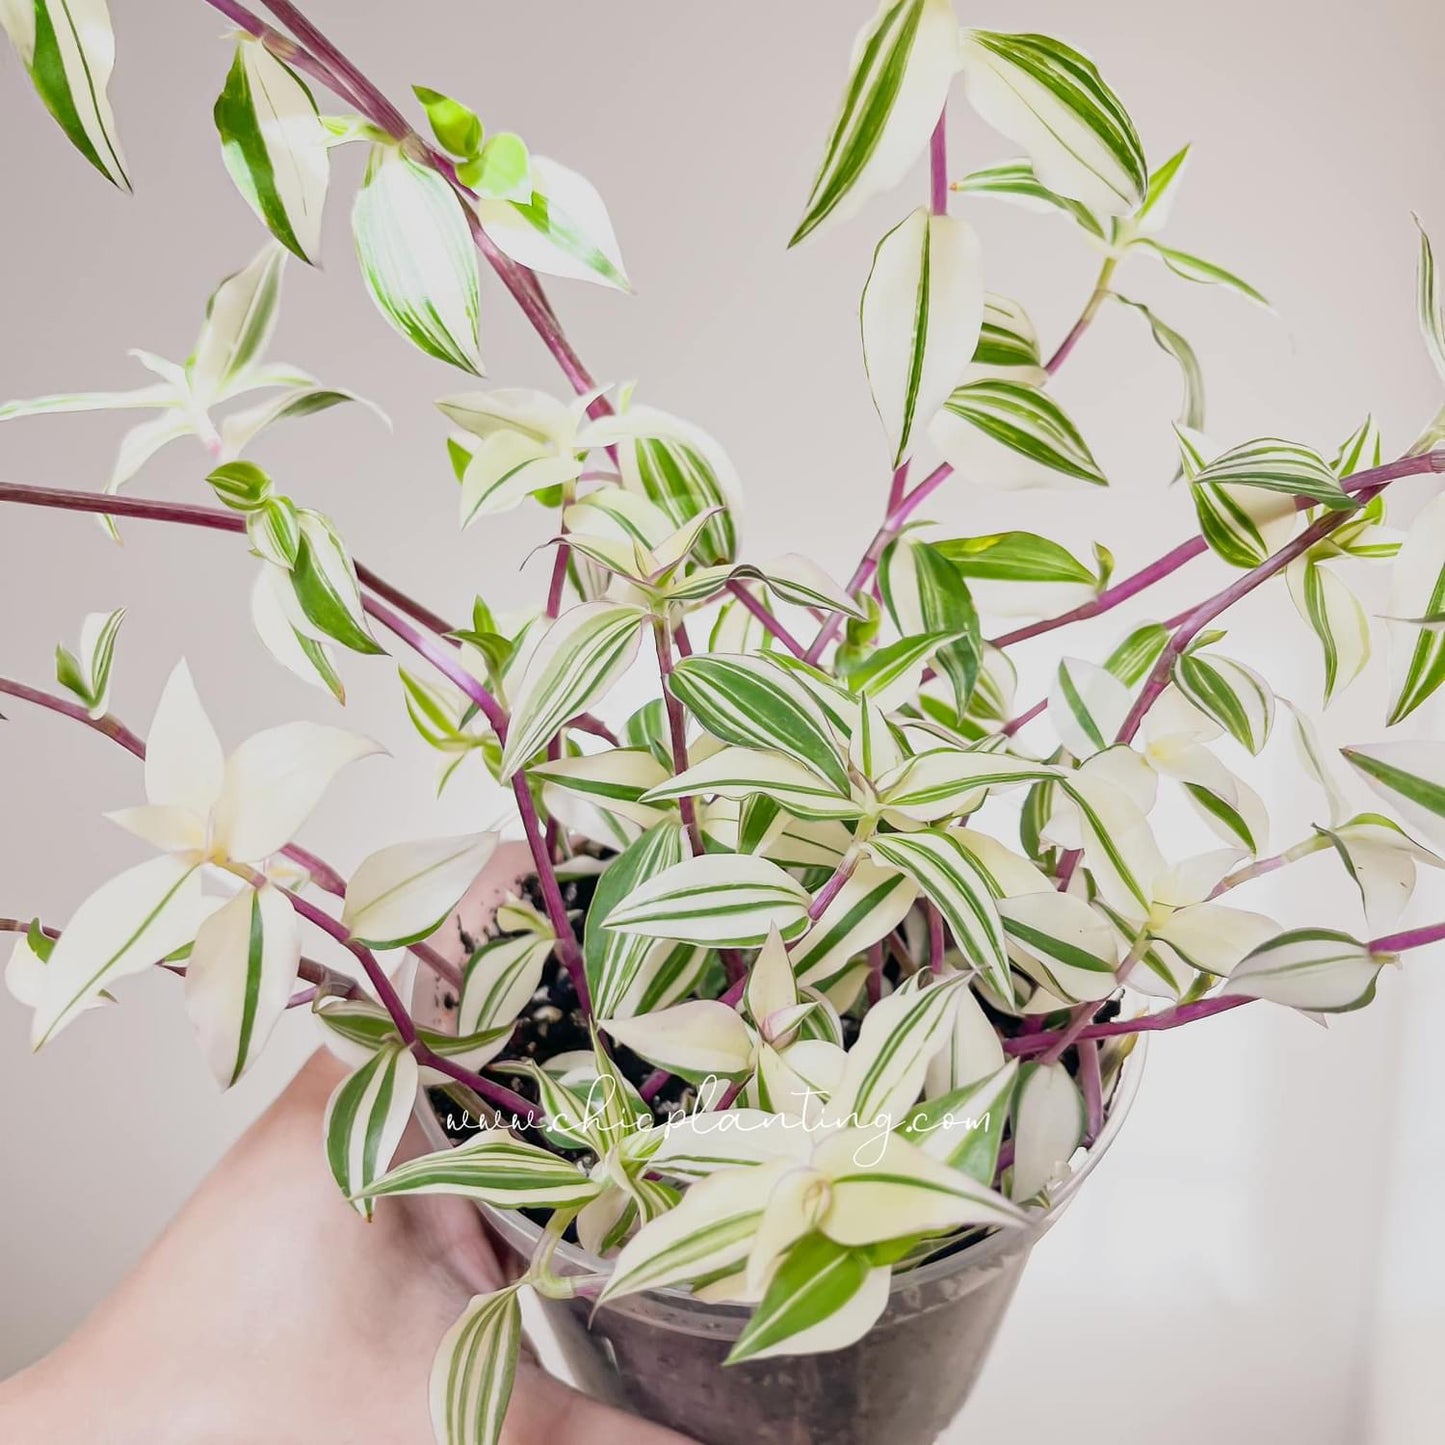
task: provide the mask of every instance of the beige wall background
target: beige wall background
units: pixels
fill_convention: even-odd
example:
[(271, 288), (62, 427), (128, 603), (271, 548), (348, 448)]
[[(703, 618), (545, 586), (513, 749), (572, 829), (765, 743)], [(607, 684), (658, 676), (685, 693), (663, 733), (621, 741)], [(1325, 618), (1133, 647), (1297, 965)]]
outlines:
[[(1156, 1040), (1142, 1095), (1122, 1141), (1037, 1257), (958, 1437), (1190, 1442), (1303, 1440), (1384, 1445), (1435, 1438), (1445, 1326), (1445, 1250), (1435, 1226), (1445, 1163), (1434, 1048), (1445, 1004), (1440, 951), (1385, 982), (1377, 1006), (1323, 1029), (1263, 1005)], [(752, 556), (800, 547), (845, 575), (877, 522), (886, 463), (856, 346), (856, 302), (875, 238), (922, 193), (922, 178), (816, 244), (785, 251), (867, 2), (533, 4), (315, 1), (308, 9), (396, 97), (414, 80), (453, 92), (594, 180), (608, 201), (637, 295), (557, 283), (552, 293), (581, 351), (603, 379), (640, 378), (645, 399), (695, 419), (725, 441), (745, 481)], [(1129, 104), (1156, 162), (1189, 140), (1196, 152), (1170, 224), (1175, 242), (1240, 269), (1276, 301), (1277, 318), (1131, 261), (1120, 282), (1194, 339), (1209, 377), (1210, 429), (1223, 443), (1275, 432), (1331, 448), (1371, 409), (1398, 451), (1440, 400), (1414, 326), (1412, 207), (1445, 239), (1441, 157), (1445, 10), (1426, 1), (1217, 0), (1211, 7), (1039, 0), (989, 6), (980, 24), (1054, 32), (1090, 51)], [(112, 90), (138, 191), (125, 199), (88, 171), (41, 112), (12, 56), (0, 61), (0, 397), (143, 381), (126, 347), (185, 356), (211, 284), (251, 256), (262, 236), (220, 166), (208, 113), (229, 61), (220, 19), (202, 5), (113, 0), (120, 54)], [(0, 1375), (45, 1352), (123, 1274), (196, 1182), (314, 1045), (307, 1018), (287, 1018), (263, 1066), (221, 1098), (196, 1053), (172, 978), (127, 983), (121, 1006), (30, 1057), (23, 1011), (0, 995)], [(358, 555), (458, 618), (478, 589), (500, 607), (539, 595), (545, 562), (518, 566), (547, 529), (527, 511), (459, 536), (434, 398), (460, 381), (391, 334), (362, 294), (346, 226), (360, 155), (338, 154), (323, 270), (291, 269), (275, 354), (380, 400), (396, 428), (340, 411), (272, 433), (255, 453), (302, 501), (332, 512)], [(0, 668), (44, 684), (53, 648), (89, 610), (128, 606), (113, 707), (143, 729), (168, 669), (185, 654), (227, 741), (293, 716), (335, 717), (329, 701), (271, 665), (250, 632), (245, 602), (251, 564), (233, 539), (132, 524), (117, 549), (88, 518), (0, 509)], [(942, 490), (933, 514), (961, 533), (1027, 526), (1080, 546), (1101, 538), (1130, 572), (1190, 532), (1188, 498), (1169, 484), (1176, 377), (1130, 314), (1104, 313), (1056, 384), (1114, 482), (1109, 493), (993, 495), (961, 480)], [(0, 912), (63, 920), (88, 890), (140, 854), (100, 813), (139, 798), (139, 770), (103, 738), (8, 704), (0, 738)], [(395, 751), (341, 782), (306, 839), (345, 868), (382, 842), (490, 822), (499, 804), (473, 773), (436, 801), (433, 759), (412, 738), (386, 661), (347, 661), (351, 719)], [(1023, 299), (1048, 343), (1063, 333), (1086, 296), (1095, 262), (1064, 223), (978, 203), (989, 287)], [(78, 416), (15, 423), (0, 430), (0, 477), (87, 489), (103, 484), (124, 419)], [(1309, 636), (1278, 593), (1234, 617), (1232, 645), (1290, 697), (1316, 694), (1319, 664)], [(1258, 889), (1252, 903), (1285, 919), (1362, 926), (1342, 875), (1321, 859)], [(560, 386), (543, 351), (486, 276), (483, 342), (494, 383)], [(1278, 808), (1278, 845), (1301, 836), (1312, 815), (1282, 738), (1254, 775)], [(1021, 652), (1026, 703), (1063, 650), (1096, 656), (1122, 633), (1117, 618)], [(141, 475), (135, 492), (206, 500), (200, 451), (180, 443)], [(1379, 737), (1380, 674), (1374, 672), (1330, 712), (1334, 742)], [(956, 172), (1011, 153), (958, 105), (950, 131)], [(1194, 563), (1152, 609), (1167, 616), (1221, 573)], [(1395, 515), (1404, 522), (1430, 487), (1403, 483)], [(1445, 887), (1426, 879), (1418, 916), (1445, 910)], [(1420, 725), (1440, 736), (1440, 704)]]

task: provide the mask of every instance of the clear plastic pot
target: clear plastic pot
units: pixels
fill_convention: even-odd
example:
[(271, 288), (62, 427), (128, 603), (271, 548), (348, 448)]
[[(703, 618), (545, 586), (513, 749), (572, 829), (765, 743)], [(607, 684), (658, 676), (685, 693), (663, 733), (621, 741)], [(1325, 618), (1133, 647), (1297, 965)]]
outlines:
[[(683, 1290), (664, 1289), (622, 1299), (595, 1312), (587, 1300), (541, 1301), (575, 1381), (588, 1392), (712, 1445), (929, 1445), (960, 1410), (977, 1380), (1030, 1253), (1114, 1140), (1136, 1092), (1145, 1052), (1142, 1039), (1125, 1062), (1100, 1135), (1068, 1179), (1053, 1191), (1053, 1206), (1025, 1228), (996, 1233), (977, 1244), (894, 1277), (889, 1307), (866, 1338), (843, 1350), (828, 1354), (775, 1358), (723, 1368), (722, 1363), (749, 1314), (743, 1307), (699, 1303)], [(540, 1230), (522, 1215), (479, 1206), (501, 1239), (524, 1261), (534, 1249)], [(562, 1244), (553, 1261), (557, 1273), (594, 1274), (607, 1266), (575, 1246)], [(423, 1106), (422, 1124), (435, 1147), (448, 1143), (438, 1118)]]

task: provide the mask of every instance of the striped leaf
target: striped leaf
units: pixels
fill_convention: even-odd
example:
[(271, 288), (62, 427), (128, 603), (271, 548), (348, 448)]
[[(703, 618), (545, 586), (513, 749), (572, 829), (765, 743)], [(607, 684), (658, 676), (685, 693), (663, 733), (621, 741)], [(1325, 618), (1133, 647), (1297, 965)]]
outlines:
[(901, 1135), (922, 1148), (924, 1152), (989, 1187), (996, 1176), (999, 1151), (1009, 1115), (1018, 1072), (1017, 1060), (1011, 1060), (983, 1078), (934, 1098), (917, 1107), (902, 1126)]
[(499, 1445), (515, 1378), (522, 1337), (521, 1309), (515, 1285), (492, 1294), (475, 1296), (457, 1322), (444, 1334), (432, 1367), (429, 1388), (429, 1408), (437, 1445)]
[(1215, 458), (1193, 476), (1194, 485), (1217, 484), (1255, 488), (1306, 498), (1333, 510), (1351, 510), (1358, 504), (1340, 488), (1339, 480), (1324, 459), (1311, 448), (1273, 438), (1265, 438), (1241, 444)]
[(943, 108), (950, 83), (958, 67), (958, 26), (947, 0), (882, 0), (873, 19), (859, 31), (854, 44), (847, 87), (803, 216), (789, 243), (794, 246), (831, 217), (842, 219), (853, 214), (871, 197), (895, 186), (922, 152)]
[(324, 1127), (327, 1159), (333, 1175), (345, 1196), (365, 1219), (371, 1219), (374, 1206), (365, 1192), (382, 1176), (396, 1151), (411, 1115), (420, 1081), (416, 1058), (401, 1040), (384, 1045), (335, 1089), (327, 1105)]
[[(621, 253), (604, 201), (594, 186), (584, 176), (545, 156), (534, 154), (526, 157), (531, 183), (530, 195), (497, 199), (484, 197), (476, 203), (476, 211), (488, 235), (507, 256), (526, 267), (548, 275), (605, 285), (626, 291), (630, 290)], [(496, 159), (495, 143), (503, 137), (497, 135), (487, 143), (493, 150), (482, 158), (487, 163)]]
[(285, 251), (269, 241), (243, 269), (223, 279), (208, 299), (204, 323), (192, 354), (186, 361), (184, 375), (194, 403), (205, 406), (235, 390), (257, 364), (271, 340), (278, 319)]
[(940, 547), (904, 536), (886, 550), (877, 573), (882, 597), (896, 627), (907, 638), (916, 634), (950, 634), (951, 640), (938, 647), (934, 655), (935, 668), (947, 677), (953, 689), (955, 706), (961, 714), (966, 711), (981, 665), (982, 641), (978, 615), (965, 580), (966, 572)]
[(862, 298), (860, 313), (864, 360), (874, 404), (882, 422), (895, 469), (910, 454), (928, 423), (947, 399), (975, 352), (984, 313), (978, 237), (965, 222), (919, 208), (883, 237), (877, 247)]
[(754, 578), (767, 584), (780, 598), (804, 607), (816, 607), (842, 612), (847, 616), (862, 619), (865, 615), (859, 604), (824, 571), (809, 559), (795, 553), (787, 553), (759, 567), (742, 565), (734, 569), (731, 575), (733, 579)]
[(439, 928), (480, 873), (498, 842), (495, 832), (390, 845), (368, 856), (358, 867), (346, 886), (342, 920), (353, 939), (375, 949), (401, 948), (431, 936)]
[(465, 215), (449, 184), (435, 171), (412, 161), (397, 146), (375, 145), (352, 213), (353, 231), (363, 277), (373, 301), (392, 326), (424, 352), (479, 376), (483, 370), (479, 348), (479, 291), (475, 252)]
[(1062, 1064), (1040, 1064), (1025, 1067), (1016, 1097), (1014, 1127), (1015, 1149), (1009, 1192), (1014, 1200), (1029, 1200), (1067, 1174), (1069, 1160), (1083, 1138), (1086, 1121), (1084, 1103), (1078, 1087)]
[(1201, 648), (1190, 648), (1176, 660), (1172, 674), (1174, 683), (1188, 700), (1224, 728), (1254, 755), (1264, 748), (1273, 724), (1275, 705), (1274, 694), (1266, 682), (1254, 671), (1237, 662), (1207, 653)]
[[(1100, 486), (1108, 485), (1085, 441), (1057, 402), (1042, 391), (1007, 380), (971, 381), (954, 389), (944, 402), (932, 435), (943, 455), (959, 469), (1005, 486), (1046, 485), (1057, 475)], [(994, 466), (1000, 448), (1005, 459)]]
[(761, 657), (736, 654), (708, 654), (681, 659), (672, 673), (670, 685), (674, 696), (716, 737), (739, 746), (782, 751), (811, 767), (843, 796), (849, 794), (850, 784), (837, 742), (815, 698), (801, 682)]
[(985, 293), (983, 318), (978, 340), (968, 373), (970, 379), (997, 377), (1017, 380), (1026, 384), (1040, 385), (1047, 379), (1040, 355), (1037, 334), (1030, 318), (1019, 303), (995, 293)]
[(857, 1040), (849, 1051), (843, 1073), (831, 1095), (823, 1117), (825, 1123), (851, 1122), (857, 1127), (892, 1127), (903, 1120), (904, 1112), (919, 1098), (930, 1057), (945, 1044), (965, 981), (963, 974), (935, 981), (926, 972), (915, 975), (866, 1013)]
[(1286, 569), (1286, 579), (1294, 605), (1319, 638), (1323, 652), (1324, 668), (1324, 702), (1328, 704), (1336, 691), (1348, 686), (1362, 671), (1370, 657), (1371, 643), (1370, 623), (1362, 605), (1351, 588), (1330, 569), (1314, 559), (1303, 558)]
[(1077, 659), (1065, 658), (1058, 665), (1048, 699), (1049, 718), (1066, 749), (1077, 759), (1085, 759), (1110, 747), (1129, 711), (1131, 700), (1128, 688), (1108, 670)]
[(886, 807), (917, 822), (933, 822), (976, 809), (989, 789), (1061, 778), (1060, 769), (999, 753), (942, 748), (908, 759), (891, 778), (879, 779), (878, 792)]
[(287, 897), (269, 883), (258, 889), (247, 887), (202, 923), (185, 966), (186, 1008), (214, 1076), (224, 1089), (235, 1084), (259, 1054), (288, 1005), (300, 958), (300, 934), (296, 915)]
[(859, 861), (844, 884), (789, 955), (800, 986), (825, 990), (839, 980), (858, 956), (873, 943), (885, 937), (905, 919), (917, 896), (918, 885), (907, 875), (890, 868), (881, 868), (865, 858)]
[(205, 915), (199, 870), (169, 853), (126, 870), (93, 892), (72, 915), (44, 970), (43, 986), (31, 1024), (31, 1047), (38, 1050), (91, 1005), (103, 991), (122, 978), (144, 971), (195, 937)]
[(1415, 741), (1356, 746), (1343, 749), (1343, 755), (1366, 779), (1376, 791), (1395, 807), (1405, 818), (1438, 843), (1445, 844), (1445, 742)]
[(502, 777), (510, 777), (557, 734), (565, 723), (600, 699), (634, 662), (646, 613), (636, 607), (594, 602), (573, 607), (552, 622), (532, 653), (515, 691), (513, 711), (501, 765)]
[[(1388, 722), (1392, 726), (1411, 714), (1445, 682), (1445, 633), (1428, 624), (1428, 619), (1445, 611), (1445, 497), (1437, 497), (1416, 516), (1393, 567), (1388, 607), (1391, 642), (1391, 674), (1392, 692)], [(1427, 619), (1424, 624), (1412, 619)]]
[(465, 529), (481, 518), (509, 511), (531, 496), (575, 479), (581, 473), (582, 465), (573, 454), (558, 455), (549, 442), (540, 441), (521, 432), (502, 429), (489, 434), (474, 451), (463, 472), (460, 496), (460, 526)]
[(1105, 228), (1088, 207), (1070, 197), (1049, 189), (1040, 182), (1030, 161), (1019, 159), (999, 163), (971, 173), (953, 184), (952, 189), (959, 192), (1000, 197), (1040, 210), (1056, 209), (1069, 215), (1092, 236), (1102, 241), (1107, 239)]
[(656, 1066), (699, 1084), (711, 1076), (737, 1080), (747, 1077), (754, 1067), (754, 1045), (749, 1029), (735, 1009), (716, 999), (691, 999), (662, 1010), (626, 1019), (605, 1020), (603, 1027), (617, 1041)]
[(1089, 60), (1061, 42), (1042, 35), (997, 33), (970, 29), (964, 36), (963, 76), (967, 99), (984, 120), (1026, 150), (1038, 180), (1048, 189), (1081, 202), (1097, 215), (1122, 215), (1136, 210), (1145, 200), (1149, 174), (1143, 150), (1128, 114)]
[(107, 0), (9, 0), (0, 7), (0, 19), (46, 107), (81, 154), (112, 182), (125, 191), (131, 191), (107, 91), (116, 51)]
[(483, 1129), (461, 1144), (417, 1157), (359, 1185), (350, 1197), (369, 1200), (390, 1195), (439, 1194), (460, 1196), (501, 1208), (561, 1208), (581, 1204), (596, 1196), (602, 1187), (578, 1165), (546, 1149), (514, 1139), (505, 1128)]
[(605, 928), (623, 933), (712, 947), (760, 947), (774, 926), (789, 941), (806, 929), (810, 895), (778, 865), (758, 856), (704, 854), (670, 866), (633, 890), (619, 907), (609, 913)]
[(1061, 545), (1044, 536), (1024, 531), (1012, 531), (976, 537), (956, 538), (929, 544), (931, 549), (944, 557), (963, 578), (1009, 582), (1062, 583), (1096, 587), (1099, 580), (1094, 573)]
[(686, 796), (712, 796), (738, 801), (757, 794), (766, 794), (794, 816), (811, 819), (859, 817), (863, 806), (853, 799), (839, 794), (812, 769), (783, 753), (737, 747), (725, 747), (678, 776), (652, 788), (644, 797), (650, 802), (666, 801)]
[(1418, 315), (1421, 332), (1428, 352), (1442, 381), (1445, 382), (1445, 301), (1435, 264), (1429, 237), (1416, 217), (1416, 223), (1420, 233), (1420, 252), (1417, 283)]
[(1131, 687), (1141, 682), (1153, 668), (1168, 642), (1171, 633), (1160, 623), (1145, 623), (1129, 634), (1115, 649), (1105, 663), (1105, 669)]
[(1002, 924), (987, 876), (969, 850), (951, 833), (937, 829), (912, 833), (875, 836), (868, 845), (876, 859), (896, 867), (912, 878), (943, 914), (956, 943), (966, 960), (979, 970), (1001, 997), (1011, 1002), (1014, 994)]
[(613, 1006), (612, 1017), (625, 1019), (669, 1007), (697, 989), (712, 963), (714, 956), (709, 949), (662, 940), (653, 943), (620, 1000)]
[(1378, 932), (1393, 927), (1413, 895), (1420, 863), (1435, 868), (1445, 867), (1445, 860), (1416, 842), (1392, 820), (1377, 814), (1360, 814), (1334, 829), (1317, 828), (1317, 832), (1330, 843), (1359, 892), (1367, 921)]
[(322, 216), (329, 178), (329, 138), (309, 89), (292, 69), (272, 54), (263, 42), (248, 35), (239, 39), (233, 63), (213, 112), (227, 169), (244, 199), (284, 246), (305, 261), (314, 262), (319, 252)]
[(1170, 271), (1184, 279), (1201, 284), (1223, 286), (1268, 309), (1270, 304), (1264, 295), (1237, 275), (1216, 264), (1186, 252), (1163, 245), (1149, 238), (1139, 238), (1130, 249), (1142, 249), (1161, 260)]
[[(318, 512), (302, 509), (297, 512), (296, 552), (288, 573), (301, 616), (293, 619), (297, 626), (319, 639), (332, 639), (361, 654), (378, 655), (384, 651), (370, 633), (362, 601), (354, 561), (329, 518)], [(257, 516), (270, 515), (264, 511)]]
[(350, 402), (358, 403), (377, 416), (389, 429), (390, 421), (378, 407), (356, 393), (343, 388), (305, 384), (290, 388), (254, 406), (232, 413), (223, 419), (220, 426), (223, 454), (234, 457), (247, 447), (263, 430), (283, 420), (304, 417)]
[(600, 877), (586, 918), (583, 954), (589, 988), (596, 1013), (602, 1017), (621, 1017), (622, 1002), (654, 947), (651, 939), (608, 928), (614, 911), (646, 883), (683, 860), (686, 850), (681, 827), (675, 820), (656, 824), (614, 858)]
[(467, 964), (458, 1011), (457, 1032), (463, 1035), (513, 1022), (538, 988), (555, 939), (549, 934), (526, 934), (489, 940), (476, 950)]
[(1327, 929), (1300, 929), (1286, 932), (1255, 949), (1234, 969), (1220, 991), (1225, 994), (1265, 999), (1310, 1012), (1348, 1012), (1372, 1001), (1379, 969), (1385, 960), (1372, 954), (1367, 946), (1345, 934)]
[(557, 794), (562, 793), (586, 800), (603, 811), (646, 829), (665, 819), (667, 810), (642, 800), (669, 779), (670, 771), (649, 751), (633, 748), (617, 748), (593, 754), (565, 758), (532, 767), (529, 776), (544, 783), (544, 799), (558, 801)]
[(646, 1289), (658, 1289), (685, 1281), (705, 1279), (742, 1266), (751, 1250), (771, 1187), (791, 1165), (785, 1158), (773, 1162), (720, 1170), (690, 1187), (676, 1207), (649, 1222), (621, 1249), (611, 1276), (598, 1297), (598, 1304)]
[(56, 675), (58, 683), (79, 700), (93, 720), (107, 713), (116, 637), (125, 616), (125, 608), (107, 613), (90, 613), (83, 619), (77, 653), (73, 654), (61, 644), (56, 648)]
[(998, 906), (1012, 960), (1021, 970), (1055, 995), (1070, 1002), (1101, 1000), (1116, 988), (1115, 970), (1118, 960), (1117, 936), (1106, 920), (1079, 897), (1049, 889), (998, 900)]
[(951, 645), (968, 646), (960, 631), (937, 631), (904, 637), (868, 653), (864, 660), (846, 673), (849, 687), (882, 713), (892, 712), (905, 705), (917, 691), (930, 658)]
[(780, 1355), (812, 1354), (840, 1349), (861, 1340), (881, 1316), (888, 1303), (891, 1272), (887, 1265), (874, 1265), (869, 1250), (840, 1245), (820, 1234), (811, 1234), (793, 1245), (724, 1361), (728, 1365)]
[[(1073, 773), (1059, 779), (1058, 788), (1076, 813), (1078, 829), (1077, 845), (1081, 847), (1092, 881), (1105, 903), (1128, 913), (1148, 912), (1153, 903), (1152, 886), (1164, 865), (1144, 810), (1110, 775), (1111, 752), (1105, 752)], [(1104, 765), (1098, 773), (1091, 771), (1097, 762)]]
[(1132, 219), (1134, 230), (1141, 233), (1156, 233), (1164, 227), (1170, 213), (1179, 182), (1188, 160), (1191, 147), (1187, 144), (1159, 166), (1151, 170), (1145, 199)]
[(1205, 425), (1205, 395), (1202, 369), (1192, 345), (1177, 331), (1168, 325), (1144, 304), (1114, 292), (1114, 299), (1142, 316), (1149, 326), (1154, 343), (1175, 361), (1179, 368), (1183, 385), (1183, 398), (1177, 424), (1198, 430)]

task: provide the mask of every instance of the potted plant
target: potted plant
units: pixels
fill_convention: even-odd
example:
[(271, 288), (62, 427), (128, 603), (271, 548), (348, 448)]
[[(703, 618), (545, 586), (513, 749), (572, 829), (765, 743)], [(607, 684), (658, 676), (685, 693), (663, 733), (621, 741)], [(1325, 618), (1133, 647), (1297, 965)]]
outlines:
[[(337, 772), (379, 749), (342, 726), (284, 723), (225, 751), (181, 662), (143, 740), (107, 708), (122, 611), (89, 616), (56, 663), (57, 693), (0, 677), (0, 692), (90, 726), (144, 760), (144, 802), (113, 816), (157, 853), (94, 891), (60, 930), (17, 910), (7, 984), (34, 1012), (33, 1043), (44, 1046), (132, 974), (158, 966), (178, 974), (200, 1042), (222, 1087), (240, 1079), (286, 1011), (305, 1006), (352, 1071), (330, 1101), (324, 1149), (338, 1185), (364, 1220), (401, 1193), (446, 1192), (473, 1198), (519, 1257), (514, 1283), (474, 1301), (439, 1345), (430, 1390), (438, 1441), (496, 1441), (506, 1414), (525, 1289), (547, 1302), (580, 1369), (640, 1410), (704, 1441), (931, 1439), (968, 1393), (1030, 1248), (1114, 1135), (1138, 1076), (1140, 1038), (1261, 999), (1319, 1016), (1368, 1003), (1382, 968), (1445, 935), (1445, 921), (1397, 931), (1400, 912), (1445, 830), (1445, 742), (1383, 740), (1324, 755), (1309, 715), (1230, 654), (1222, 626), (1233, 603), (1268, 583), (1320, 645), (1324, 702), (1356, 679), (1383, 624), (1393, 668), (1380, 730), (1403, 722), (1445, 681), (1445, 497), (1432, 500), (1403, 540), (1384, 525), (1391, 482), (1445, 469), (1445, 409), (1401, 452), (1367, 419), (1335, 448), (1265, 437), (1223, 447), (1205, 434), (1199, 361), (1185, 339), (1118, 285), (1145, 261), (1262, 302), (1239, 276), (1159, 239), (1188, 148), (1151, 167), (1125, 108), (1087, 58), (1049, 37), (960, 28), (947, 0), (885, 0), (862, 28), (794, 244), (887, 192), (897, 208), (861, 290), (861, 353), (884, 436), (882, 521), (845, 586), (796, 553), (761, 563), (739, 558), (735, 478), (721, 445), (695, 425), (597, 382), (567, 340), (539, 275), (627, 286), (616, 238), (591, 184), (444, 94), (417, 87), (425, 135), (292, 3), (206, 0), (238, 28), (214, 113), (225, 165), (274, 240), (215, 291), (185, 363), (139, 354), (156, 379), (134, 391), (10, 402), (0, 416), (141, 407), (103, 493), (0, 484), (0, 501), (240, 534), (257, 561), (251, 614), (274, 659), (343, 700), (345, 656), (398, 655), (404, 706), (445, 772), (481, 767), (510, 788), (526, 853), (496, 853), (497, 834), (385, 843), (345, 877), (294, 840)], [(524, 504), (550, 519), (552, 566), (543, 604), (524, 616), (444, 619), (353, 558), (330, 519), (287, 494), (245, 453), (272, 424), (360, 399), (266, 356), (287, 255), (314, 263), (333, 148), (356, 144), (369, 154), (352, 219), (365, 287), (388, 322), (427, 356), (480, 377), (477, 258), (495, 271), (557, 361), (573, 396), (475, 384), (440, 399), (463, 527)], [(1193, 496), (1199, 531), (1118, 581), (1104, 545), (1088, 555), (1030, 530), (950, 537), (926, 521), (939, 486), (1105, 486), (1098, 462), (1048, 386), (1102, 306), (1129, 307), (1180, 369), (1179, 482)], [(118, 186), (130, 186), (105, 88), (115, 51), (103, 0), (7, 0), (0, 16), (46, 105), (84, 157)], [(1047, 355), (1019, 302), (990, 293), (969, 213), (996, 197), (1059, 213), (1100, 255), (1098, 281), (1072, 331)], [(1240, 904), (1234, 890), (1312, 853), (1332, 851), (1363, 902), (1362, 936), (1282, 923)], [(1265, 808), (1228, 759), (1295, 743), (1321, 811), (1307, 838), (1271, 845)], [(1010, 648), (1144, 598), (1099, 662), (1060, 651), (1047, 697), (1017, 700)], [(138, 498), (121, 491), (164, 444), (202, 444), (209, 503)], [(1152, 585), (1210, 551), (1235, 570), (1229, 584), (1166, 621), (1137, 620)], [(945, 117), (962, 101), (1000, 133), (1010, 160), (950, 168)], [(1445, 303), (1421, 232), (1418, 321), (1445, 381)], [(1372, 563), (1391, 569), (1388, 614), (1369, 617), (1347, 578)], [(654, 700), (622, 716), (613, 689), (633, 669), (653, 673)], [(509, 890), (478, 917), (458, 902), (504, 861)], [(392, 1168), (397, 1139), (417, 1109), (435, 1151)], [(1166, 792), (1197, 814), (1198, 836), (1156, 822)], [(1339, 780), (1353, 771), (1391, 813), (1354, 811)], [(901, 183), (926, 152), (928, 202), (910, 207)], [(313, 932), (347, 953), (349, 972), (303, 952)]]

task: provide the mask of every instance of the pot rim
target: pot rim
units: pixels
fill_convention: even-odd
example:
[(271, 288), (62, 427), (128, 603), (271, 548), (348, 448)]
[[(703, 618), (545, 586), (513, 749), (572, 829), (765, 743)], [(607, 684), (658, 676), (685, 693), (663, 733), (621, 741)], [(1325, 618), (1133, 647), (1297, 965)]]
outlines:
[[(984, 1268), (1021, 1248), (1030, 1249), (1052, 1227), (1082, 1184), (1114, 1142), (1137, 1095), (1148, 1046), (1147, 1034), (1141, 1032), (1122, 1064), (1102, 1129), (1077, 1166), (1051, 1193), (1049, 1207), (1030, 1216), (1029, 1224), (1016, 1229), (997, 1229), (981, 1242), (895, 1274), (890, 1282), (890, 1297), (903, 1290), (919, 1287), (964, 1268)], [(510, 1245), (522, 1252), (524, 1245), (534, 1247), (543, 1229), (517, 1210), (502, 1210), (479, 1202), (477, 1207)], [(751, 1311), (750, 1305), (699, 1302), (690, 1291), (670, 1286), (644, 1291), (643, 1296), (686, 1311), (703, 1311), (718, 1316), (747, 1316)], [(557, 1245), (553, 1259), (559, 1275), (607, 1273), (609, 1263), (564, 1240)], [(428, 1091), (420, 1091), (415, 1111), (428, 1142), (438, 1149), (454, 1147), (430, 1102)]]

